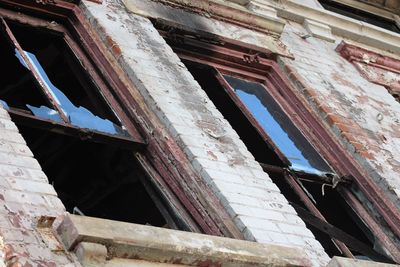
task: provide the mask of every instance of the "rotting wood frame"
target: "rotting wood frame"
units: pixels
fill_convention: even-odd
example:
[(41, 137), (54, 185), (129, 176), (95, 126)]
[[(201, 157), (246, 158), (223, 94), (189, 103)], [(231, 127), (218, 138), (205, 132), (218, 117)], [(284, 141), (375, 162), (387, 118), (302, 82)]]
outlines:
[[(104, 94), (109, 96), (107, 99), (116, 110), (118, 118), (123, 120), (124, 124), (129, 126), (129, 137), (125, 136), (115, 135), (87, 128), (81, 128), (71, 124), (71, 119), (67, 116), (65, 112), (61, 107), (53, 92), (46, 86), (46, 82), (23, 49), (14, 35), (8, 24), (5, 20), (12, 16), (10, 12), (0, 12), (2, 15), (0, 19), (0, 28), (8, 40), (13, 46), (29, 70), (45, 98), (50, 104), (61, 118), (61, 122), (57, 122), (53, 120), (40, 118), (26, 113), (14, 108), (9, 108), (8, 111), (15, 121), (25, 125), (30, 125), (33, 127), (46, 129), (51, 132), (57, 132), (65, 135), (78, 136), (82, 139), (89, 139), (95, 142), (101, 142), (110, 143), (118, 146), (127, 147), (137, 150), (144, 146), (144, 140), (133, 125), (129, 123), (126, 117), (116, 103), (115, 99), (111, 95), (104, 83), (98, 82), (100, 91)], [(62, 25), (57, 25), (51, 29), (63, 35), (68, 45), (73, 49), (74, 53), (79, 54), (84, 66), (89, 67), (88, 57), (84, 56), (82, 52), (75, 44), (67, 33), (66, 29)], [(89, 71), (93, 78), (94, 76), (96, 81), (100, 81), (97, 73), (93, 71)], [(31, 19), (23, 15), (19, 19), (28, 21)], [(40, 24), (44, 25), (45, 21), (35, 20)]]
[[(83, 66), (101, 89), (104, 97), (109, 103), (112, 109), (117, 113), (123, 124), (136, 139), (139, 150), (134, 154), (149, 178), (148, 182), (168, 204), (167, 210), (177, 221), (178, 227), (184, 230), (209, 234), (243, 239), (243, 235), (231, 219), (217, 198), (201, 179), (196, 175), (184, 153), (163, 128), (157, 118), (143, 106), (143, 100), (137, 99), (132, 92), (134, 86), (111, 55), (114, 51), (121, 52), (116, 44), (112, 44), (110, 48), (106, 48), (107, 44), (102, 43), (99, 37), (91, 29), (80, 9), (76, 4), (69, 1), (56, 0), (42, 1), (20, 0), (0, 0), (0, 17), (6, 18), (50, 30), (63, 32), (65, 40), (70, 47), (82, 60)], [(46, 120), (38, 120), (40, 127), (68, 134), (82, 133), (87, 138), (97, 138), (98, 136), (64, 124), (49, 125)], [(31, 117), (16, 113), (10, 112), (13, 119), (27, 123), (32, 123)], [(110, 38), (105, 42), (112, 42)], [(73, 41), (80, 40), (79, 44)], [(21, 11), (29, 15), (24, 15)], [(65, 34), (68, 30), (69, 34)]]
[[(357, 187), (385, 221), (394, 235), (398, 238), (400, 237), (400, 215), (399, 211), (367, 173), (351, 156), (325, 127), (318, 117), (298, 94), (289, 81), (283, 74), (275, 59), (271, 54), (258, 51), (252, 47), (235, 43), (230, 43), (226, 40), (220, 41), (214, 36), (204, 36), (200, 34), (168, 26), (165, 22), (153, 21), (156, 27), (182, 60), (210, 67), (223, 88), (247, 118), (268, 143), (269, 139), (256, 120), (249, 112), (224, 79), (221, 74), (232, 74), (237, 77), (252, 81), (259, 82), (269, 86), (269, 92), (293, 122), (316, 149), (319, 153), (330, 165), (336, 174), (329, 182), (332, 185), (336, 185), (336, 189), (344, 199), (373, 233), (375, 237), (385, 248), (396, 262), (400, 262), (400, 251), (389, 237), (381, 228), (375, 217), (369, 213), (368, 208), (351, 192), (350, 183)], [(319, 180), (320, 183), (327, 183), (326, 178), (305, 176), (301, 173), (289, 172), (285, 169), (260, 163), (268, 173), (280, 173), (298, 195), (311, 214), (319, 220), (313, 224), (320, 227), (334, 239), (339, 236), (329, 233), (330, 223), (324, 225), (325, 219), (299, 185), (299, 179)], [(349, 241), (348, 236), (342, 236), (340, 241), (334, 241), (345, 256), (353, 257), (352, 253), (341, 241)], [(285, 161), (278, 149), (270, 144), (279, 156)], [(348, 246), (352, 245), (353, 250), (355, 243), (347, 242)], [(340, 229), (334, 229), (337, 234)], [(371, 256), (378, 253), (372, 252)]]

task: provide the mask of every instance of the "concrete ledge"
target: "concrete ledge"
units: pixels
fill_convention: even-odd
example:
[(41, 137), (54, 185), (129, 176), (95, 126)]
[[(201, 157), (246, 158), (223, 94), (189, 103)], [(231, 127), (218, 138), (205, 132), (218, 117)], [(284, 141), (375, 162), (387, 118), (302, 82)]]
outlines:
[(383, 263), (379, 263), (371, 261), (360, 260), (347, 258), (337, 257), (333, 257), (332, 259), (327, 266), (328, 267), (395, 267), (399, 267), (400, 265), (396, 265)]
[(325, 40), (329, 42), (335, 42), (335, 40), (331, 33), (331, 28), (321, 23), (317, 22), (307, 19), (305, 19), (303, 25), (306, 30), (313, 36), (317, 38), (319, 38)]
[[(69, 250), (75, 250), (82, 255), (82, 249), (86, 248), (90, 255), (99, 255), (104, 254), (104, 249), (97, 250), (97, 246), (86, 246), (82, 247), (81, 242), (87, 242), (105, 245), (108, 251), (107, 259), (114, 258), (142, 260), (161, 263), (175, 263), (192, 266), (239, 266), (243, 267), (258, 266), (311, 266), (306, 254), (301, 249), (274, 245), (269, 245), (239, 240), (205, 235), (127, 223), (81, 216), (67, 215), (57, 229), (58, 235)], [(207, 265), (198, 265), (201, 263), (211, 263)]]
[[(277, 11), (278, 17), (304, 24), (306, 19), (319, 23), (326, 26), (330, 27), (333, 34), (342, 37), (376, 48), (381, 49), (400, 55), (400, 34), (395, 33), (382, 28), (334, 13), (321, 8), (311, 7), (302, 2), (293, 0), (282, 0), (280, 1), (265, 1), (264, 5), (269, 8), (274, 7)], [(389, 17), (395, 21), (396, 21), (396, 17), (387, 12), (386, 13), (382, 11), (379, 15)], [(356, 2), (351, 0), (345, 0), (345, 2)], [(360, 3), (358, 7), (365, 5)], [(261, 1), (256, 2), (261, 3)], [(344, 0), (339, 1), (343, 2)]]

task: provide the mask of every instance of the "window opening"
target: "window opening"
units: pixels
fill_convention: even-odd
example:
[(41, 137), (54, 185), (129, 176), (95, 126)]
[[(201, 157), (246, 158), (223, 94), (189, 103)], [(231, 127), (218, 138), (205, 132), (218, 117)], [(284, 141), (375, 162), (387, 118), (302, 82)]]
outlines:
[[(33, 88), (40, 89), (49, 104), (45, 105), (36, 106), (26, 103), (26, 108), (34, 115), (42, 118), (73, 125), (81, 128), (85, 128), (114, 135), (128, 136), (127, 132), (122, 129), (121, 125), (116, 117), (100, 95), (95, 93), (99, 91), (88, 78), (82, 73), (86, 73), (77, 62), (73, 60), (74, 56), (61, 37), (58, 35), (32, 29), (27, 30), (26, 26), (22, 26), (16, 23), (8, 25), (6, 21), (2, 20), (4, 31), (14, 47), (16, 57), (22, 66), (26, 68), (34, 78), (37, 85)], [(97, 116), (97, 114), (101, 114), (104, 118)], [(33, 91), (31, 87), (29, 91)]]
[[(334, 186), (345, 188), (345, 186), (335, 184), (333, 171), (305, 138), (274, 99), (268, 92), (268, 88), (263, 84), (242, 78), (244, 74), (240, 71), (240, 78), (232, 76), (232, 68), (225, 74), (214, 68), (185, 58), (183, 61), (188, 69), (216, 106), (237, 132), (248, 148), (252, 152), (256, 159), (277, 185), (285, 196), (295, 208), (331, 257), (336, 255), (376, 260), (384, 262), (394, 262), (385, 256), (376, 244), (375, 238), (371, 231), (345, 201)], [(263, 142), (274, 142), (260, 148), (256, 136), (260, 137), (260, 132), (253, 130), (259, 126), (249, 122), (249, 117), (243, 115), (246, 111), (243, 107), (256, 119), (268, 135), (272, 135), (270, 139), (262, 138)], [(280, 150), (290, 160), (285, 162), (276, 152)], [(290, 148), (284, 148), (285, 144), (280, 145), (279, 143), (291, 142)], [(297, 155), (295, 161), (291, 156), (294, 150)], [(292, 162), (298, 165), (294, 168), (290, 167)], [(241, 102), (234, 101), (235, 95)], [(273, 127), (276, 132), (272, 132), (269, 127)], [(253, 138), (247, 138), (250, 132)], [(345, 178), (341, 183), (347, 183)]]
[[(81, 140), (72, 136), (62, 135), (44, 130), (25, 126), (17, 124), (20, 131), (53, 186), (69, 213), (81, 213), (85, 215), (134, 223), (147, 224), (155, 226), (173, 228), (173, 224), (168, 224), (166, 218), (155, 203), (163, 203), (163, 200), (146, 188), (143, 182), (149, 180), (133, 156), (133, 151), (103, 143), (91, 142), (87, 140)], [(173, 221), (168, 218), (168, 223)]]
[(92, 68), (88, 62), (82, 63), (85, 59), (77, 56), (83, 53), (78, 46), (69, 47), (71, 40), (66, 41), (67, 32), (61, 32), (4, 20), (0, 16), (0, 54), (3, 64), (7, 64), (0, 82), (0, 102), (7, 109), (22, 135), (55, 189), (59, 197), (69, 212), (109, 219), (179, 229), (175, 221), (179, 221), (167, 201), (154, 187), (146, 173), (136, 159), (134, 153), (145, 146), (143, 141), (130, 135), (97, 86), (87, 68)]
[(284, 154), (291, 164), (290, 168), (294, 170), (301, 171), (322, 176), (326, 173), (333, 173), (324, 161), (311, 146), (297, 128), (293, 124), (279, 106), (268, 93), (265, 87), (260, 83), (252, 82), (242, 79), (226, 75), (222, 75), (226, 80), (239, 98), (250, 112), (260, 124), (261, 126), (281, 152)]
[(345, 16), (368, 23), (393, 32), (400, 33), (400, 28), (396, 25), (395, 21), (384, 18), (367, 12), (362, 10), (358, 9), (339, 3), (335, 1), (327, 0), (318, 0), (325, 9)]

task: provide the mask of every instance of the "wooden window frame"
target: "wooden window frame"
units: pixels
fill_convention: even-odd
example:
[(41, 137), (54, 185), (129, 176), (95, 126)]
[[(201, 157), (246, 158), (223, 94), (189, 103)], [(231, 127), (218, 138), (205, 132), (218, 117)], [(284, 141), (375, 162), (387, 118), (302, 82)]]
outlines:
[[(348, 184), (352, 183), (357, 187), (373, 206), (376, 211), (382, 216), (392, 232), (400, 238), (400, 212), (369, 175), (355, 160), (327, 129), (319, 117), (307, 104), (281, 70), (274, 55), (260, 51), (251, 46), (223, 40), (219, 41), (216, 36), (201, 36), (200, 34), (179, 29), (172, 29), (164, 23), (153, 21), (160, 33), (169, 43), (180, 58), (184, 60), (208, 66), (214, 68), (216, 77), (226, 89), (226, 83), (221, 76), (221, 72), (268, 85), (269, 92), (305, 137), (328, 163), (337, 175), (340, 183), (336, 186), (337, 190), (346, 202), (354, 209), (356, 213), (366, 224), (376, 237), (390, 253), (396, 262), (400, 262), (400, 250), (382, 229), (375, 217), (369, 213), (362, 203), (350, 190)], [(324, 223), (324, 219), (313, 203), (306, 200), (307, 196), (301, 193), (296, 180), (296, 174), (290, 173), (284, 177), (294, 190), (298, 193), (306, 206), (315, 218), (319, 219), (319, 223)], [(269, 140), (257, 121), (248, 112), (244, 111), (246, 116), (265, 140)], [(246, 109), (237, 96), (229, 92), (230, 96), (242, 112)], [(353, 256), (349, 250), (339, 244), (344, 254), (348, 256)], [(269, 166), (262, 166), (269, 171), (275, 171)], [(333, 179), (329, 182), (333, 185), (337, 182)], [(282, 157), (282, 153), (278, 152), (278, 156)], [(282, 171), (276, 168), (277, 173)], [(329, 228), (330, 224), (324, 224)], [(275, 146), (274, 150), (278, 150)]]
[[(184, 152), (168, 133), (161, 127), (162, 123), (143, 104), (143, 100), (136, 98), (132, 91), (135, 87), (121, 68), (113, 58), (113, 54), (119, 47), (114, 45), (108, 48), (106, 43), (113, 40), (107, 39), (105, 44), (98, 35), (90, 27), (78, 5), (79, 1), (47, 0), (40, 1), (22, 0), (0, 0), (0, 16), (22, 23), (27, 23), (31, 25), (70, 33), (65, 39), (72, 48), (83, 60), (84, 67), (93, 78), (98, 86), (104, 89), (101, 93), (120, 118), (123, 124), (139, 142), (135, 156), (141, 166), (149, 177), (149, 182), (155, 189), (162, 199), (168, 202), (169, 211), (178, 221), (180, 228), (189, 231), (229, 237), (243, 239), (243, 235), (221, 203), (204, 181), (196, 174)], [(62, 125), (60, 130), (56, 127), (55, 131), (78, 131), (82, 133), (82, 129), (76, 129)], [(13, 120), (28, 120), (31, 118), (14, 116)], [(47, 122), (38, 120), (46, 128), (50, 127)], [(93, 138), (92, 134), (88, 133), (87, 138)], [(70, 40), (79, 40), (79, 44)]]
[[(116, 99), (112, 94), (104, 80), (98, 73), (93, 64), (79, 45), (75, 42), (67, 29), (61, 24), (56, 23), (53, 25), (48, 21), (19, 13), (18, 14), (0, 7), (0, 28), (2, 32), (8, 40), (16, 49), (26, 63), (29, 70), (32, 74), (37, 85), (42, 92), (61, 117), (62, 122), (58, 122), (49, 119), (45, 119), (16, 110), (11, 108), (8, 110), (14, 121), (34, 127), (48, 130), (49, 131), (67, 135), (76, 136), (82, 139), (89, 139), (95, 142), (107, 143), (136, 150), (142, 149), (145, 145), (145, 141), (135, 126), (122, 110)], [(126, 127), (130, 137), (115, 135), (106, 133), (88, 128), (83, 128), (72, 125), (69, 118), (66, 117), (65, 113), (52, 95), (52, 93), (44, 86), (44, 82), (37, 70), (33, 66), (9, 26), (6, 20), (17, 22), (23, 25), (31, 26), (44, 29), (60, 35), (71, 50), (81, 63), (83, 68), (94, 81), (101, 95), (120, 121)]]

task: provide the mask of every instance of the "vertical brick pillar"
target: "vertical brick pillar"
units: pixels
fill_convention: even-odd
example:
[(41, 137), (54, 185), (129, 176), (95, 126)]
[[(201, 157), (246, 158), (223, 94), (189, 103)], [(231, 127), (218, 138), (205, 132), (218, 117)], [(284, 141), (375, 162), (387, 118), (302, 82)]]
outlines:
[(0, 266), (80, 266), (71, 262), (72, 257), (67, 257), (61, 246), (52, 234), (51, 226), (52, 218), (64, 214), (65, 210), (54, 189), (49, 183), (46, 176), (21, 135), (5, 109), (0, 105), (0, 258)]

